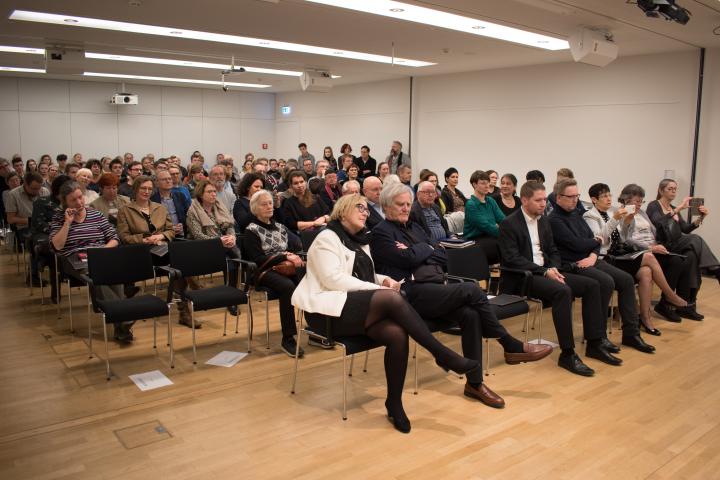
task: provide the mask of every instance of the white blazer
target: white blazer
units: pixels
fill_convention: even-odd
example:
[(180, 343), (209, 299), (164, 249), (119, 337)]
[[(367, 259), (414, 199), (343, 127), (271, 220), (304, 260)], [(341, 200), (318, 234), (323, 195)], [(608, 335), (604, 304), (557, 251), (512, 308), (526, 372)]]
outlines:
[(616, 209), (612, 207), (608, 210), (609, 220), (607, 223), (603, 220), (598, 210), (594, 207), (587, 211), (582, 215), (588, 225), (591, 229), (594, 235), (602, 237), (603, 241), (601, 247), (601, 253), (606, 254), (611, 244), (611, 233), (620, 226), (620, 230), (622, 234), (621, 220), (616, 220), (613, 216)]
[[(346, 301), (348, 292), (354, 291), (378, 289), (387, 276), (375, 274), (375, 283), (362, 281), (352, 275), (355, 253), (344, 246), (335, 232), (325, 229), (315, 238), (308, 252), (307, 267), (306, 274), (296, 288), (292, 296), (292, 304), (297, 307), (307, 312), (339, 317)], [(362, 245), (363, 251), (370, 257), (370, 250), (368, 245)]]

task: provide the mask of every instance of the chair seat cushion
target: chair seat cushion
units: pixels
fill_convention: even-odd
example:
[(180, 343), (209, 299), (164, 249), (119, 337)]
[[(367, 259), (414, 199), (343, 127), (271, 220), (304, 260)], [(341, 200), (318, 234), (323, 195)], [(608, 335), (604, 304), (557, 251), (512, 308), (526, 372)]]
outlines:
[[(506, 298), (503, 301), (503, 305), (498, 305), (493, 303), (494, 298), (490, 299), (490, 303), (495, 313), (498, 320), (509, 318), (520, 315), (527, 314), (529, 310), (527, 303), (521, 297), (517, 297), (517, 302), (513, 303), (508, 303)], [(510, 297), (509, 295), (503, 295), (503, 297)]]
[(198, 290), (186, 290), (183, 296), (193, 303), (193, 310), (198, 311), (207, 310), (235, 305), (243, 304), (247, 303), (247, 297), (244, 292), (236, 288), (225, 285)]
[(105, 313), (105, 323), (116, 323), (132, 321), (168, 315), (169, 310), (167, 304), (159, 298), (152, 295), (143, 295), (134, 297), (130, 299), (110, 300), (98, 300), (97, 303), (100, 311)]

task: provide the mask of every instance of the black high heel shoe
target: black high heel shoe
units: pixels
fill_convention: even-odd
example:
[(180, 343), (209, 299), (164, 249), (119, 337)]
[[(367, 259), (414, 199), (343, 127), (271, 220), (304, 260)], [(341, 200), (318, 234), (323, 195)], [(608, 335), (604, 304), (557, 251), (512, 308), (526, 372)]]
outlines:
[(651, 335), (657, 336), (661, 336), (661, 334), (662, 334), (660, 330), (656, 328), (649, 328), (644, 322), (641, 317), (639, 324), (640, 323), (641, 330), (643, 330), (647, 333)]
[(392, 423), (395, 429), (402, 433), (408, 434), (411, 430), (411, 425), (409, 420), (404, 411), (401, 410), (400, 412), (395, 414), (391, 413), (390, 408), (388, 407), (386, 402), (387, 417), (390, 423)]
[(459, 375), (464, 375), (480, 367), (481, 363), (476, 360), (469, 359), (462, 357), (460, 361), (453, 360), (448, 354), (447, 359), (445, 356), (436, 358), (436, 364), (441, 368), (447, 372), (451, 370)]

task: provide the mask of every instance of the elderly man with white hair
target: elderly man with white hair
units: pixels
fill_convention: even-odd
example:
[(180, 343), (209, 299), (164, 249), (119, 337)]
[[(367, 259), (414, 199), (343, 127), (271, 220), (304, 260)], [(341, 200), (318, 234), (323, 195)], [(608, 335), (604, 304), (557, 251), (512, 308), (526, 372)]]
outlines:
[(226, 180), (226, 168), (222, 165), (214, 165), (210, 171), (210, 181), (215, 187), (217, 191), (217, 200), (223, 203), (230, 213), (232, 212), (236, 200), (236, 196), (232, 189), (232, 186)]
[[(524, 343), (510, 335), (498, 321), (485, 294), (475, 282), (445, 283), (443, 273), (447, 264), (447, 254), (443, 248), (433, 246), (432, 241), (421, 227), (410, 219), (412, 192), (410, 188), (402, 184), (394, 184), (382, 189), (380, 199), (386, 218), (374, 228), (370, 246), (377, 271), (402, 283), (402, 289), (408, 301), (424, 320), (442, 323), (453, 321), (461, 326), (463, 355), (467, 358), (482, 361), (482, 337), (496, 338), (504, 348), (506, 362), (510, 364), (540, 360), (552, 352), (551, 346)], [(484, 384), (482, 371), (478, 370), (467, 373), (464, 394), (494, 408), (504, 408), (504, 400)]]
[(358, 181), (354, 180), (348, 180), (343, 184), (342, 189), (342, 194), (343, 196), (351, 194), (360, 194), (360, 185)]
[(410, 219), (420, 225), (434, 244), (441, 240), (449, 238), (451, 235), (448, 225), (438, 206), (435, 202), (437, 195), (437, 189), (430, 181), (424, 181), (419, 183), (415, 201), (411, 209)]

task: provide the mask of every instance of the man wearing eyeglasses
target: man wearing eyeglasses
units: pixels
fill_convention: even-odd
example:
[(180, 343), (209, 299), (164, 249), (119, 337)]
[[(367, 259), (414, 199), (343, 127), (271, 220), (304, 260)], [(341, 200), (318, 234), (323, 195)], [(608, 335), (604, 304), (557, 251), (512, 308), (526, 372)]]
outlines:
[(440, 209), (435, 203), (437, 196), (437, 191), (435, 186), (429, 181), (422, 181), (418, 186), (416, 197), (411, 209), (410, 215), (410, 219), (421, 226), (426, 233), (432, 240), (434, 244), (451, 236), (447, 222), (441, 214)]
[[(653, 353), (655, 349), (641, 338), (639, 328), (639, 317), (635, 304), (634, 281), (631, 275), (611, 265), (600, 258), (601, 248), (603, 240), (601, 236), (595, 236), (577, 209), (579, 197), (577, 182), (573, 179), (563, 179), (555, 185), (555, 190), (557, 207), (550, 213), (549, 218), (554, 240), (560, 254), (563, 270), (597, 280), (601, 290), (601, 304), (604, 313), (608, 310), (613, 290), (617, 290), (620, 315), (622, 319), (623, 336), (622, 343), (645, 353)], [(622, 360), (614, 355), (621, 350), (604, 336), (600, 339), (588, 340), (586, 356), (617, 366), (622, 364)]]
[(127, 181), (119, 185), (118, 190), (118, 194), (131, 198), (134, 196), (133, 191), (133, 185), (134, 181), (142, 172), (143, 167), (141, 163), (136, 161), (131, 161), (127, 166)]

